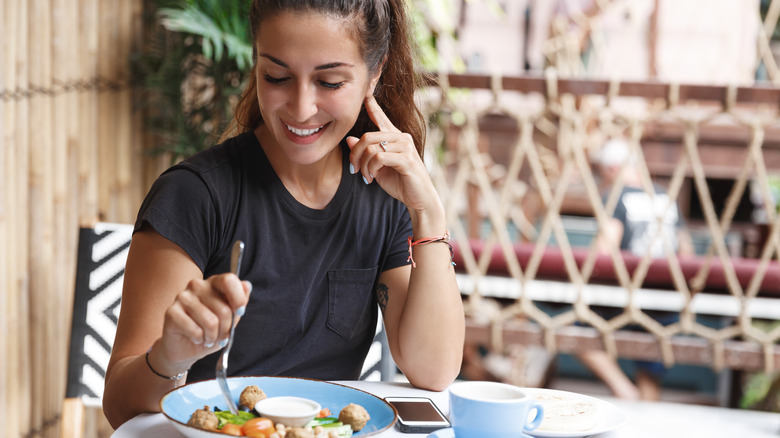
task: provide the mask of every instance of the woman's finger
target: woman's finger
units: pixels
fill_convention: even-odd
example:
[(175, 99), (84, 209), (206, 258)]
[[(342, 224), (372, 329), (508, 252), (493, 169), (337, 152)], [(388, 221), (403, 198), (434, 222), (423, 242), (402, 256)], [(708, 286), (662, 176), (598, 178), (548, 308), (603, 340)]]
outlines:
[(228, 274), (217, 275), (209, 279), (211, 286), (219, 292), (223, 298), (234, 312), (237, 312), (247, 304), (248, 295), (245, 283), (240, 281), (235, 274), (230, 273)]
[(176, 328), (176, 332), (185, 338), (189, 339), (193, 344), (198, 345), (203, 344), (205, 333), (201, 325), (196, 322), (190, 315), (180, 300), (176, 300), (172, 306), (168, 308), (166, 318), (173, 323)]
[(381, 131), (390, 132), (400, 132), (389, 119), (381, 107), (373, 96), (369, 96), (365, 102), (365, 107), (370, 118)]
[[(209, 303), (203, 297), (197, 293), (190, 290), (186, 290), (179, 294), (174, 305), (171, 308), (171, 316), (176, 318), (176, 324), (180, 329), (189, 334), (188, 336), (197, 344), (195, 338), (200, 334), (203, 346), (210, 349), (219, 339), (221, 326), (220, 315), (214, 311), (214, 307), (221, 307), (213, 302)], [(177, 306), (181, 308), (181, 313), (176, 310)], [(222, 307), (227, 307), (224, 303)], [(194, 324), (198, 328), (193, 327)]]

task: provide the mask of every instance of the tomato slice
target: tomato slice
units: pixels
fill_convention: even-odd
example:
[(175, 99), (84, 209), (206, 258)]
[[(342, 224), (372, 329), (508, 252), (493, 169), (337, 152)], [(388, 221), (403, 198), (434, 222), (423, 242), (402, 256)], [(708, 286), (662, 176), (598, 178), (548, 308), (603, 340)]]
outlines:
[(244, 436), (256, 438), (267, 438), (275, 432), (274, 424), (270, 419), (262, 417), (258, 417), (247, 421), (241, 428)]
[(242, 426), (232, 423), (227, 423), (221, 428), (221, 433), (224, 434), (234, 436), (244, 436), (242, 430)]

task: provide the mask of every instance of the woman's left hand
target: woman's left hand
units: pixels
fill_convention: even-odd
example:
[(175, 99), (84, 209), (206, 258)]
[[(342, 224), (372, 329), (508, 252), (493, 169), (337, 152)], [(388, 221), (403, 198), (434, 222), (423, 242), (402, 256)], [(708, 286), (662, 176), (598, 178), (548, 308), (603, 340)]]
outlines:
[(423, 211), (440, 202), (438, 195), (423, 162), (416, 149), (411, 135), (402, 132), (394, 126), (373, 96), (366, 98), (365, 105), (368, 115), (379, 129), (379, 131), (365, 133), (361, 138), (347, 137), (347, 143), (351, 150), (349, 160), (356, 172), (361, 172), (367, 184), (376, 180), (385, 192), (404, 203), (410, 210)]

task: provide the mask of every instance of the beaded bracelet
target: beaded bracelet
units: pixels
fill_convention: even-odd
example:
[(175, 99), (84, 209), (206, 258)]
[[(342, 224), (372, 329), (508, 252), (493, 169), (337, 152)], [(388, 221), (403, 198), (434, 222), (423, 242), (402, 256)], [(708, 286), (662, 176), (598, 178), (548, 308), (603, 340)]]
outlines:
[(165, 379), (170, 380), (176, 381), (180, 380), (187, 375), (189, 369), (174, 376), (166, 376), (160, 373), (153, 368), (150, 363), (149, 358), (149, 354), (152, 348), (150, 347), (147, 351), (145, 357), (147, 365), (152, 372), (158, 376)]
[(411, 261), (413, 269), (417, 267), (412, 256), (412, 250), (413, 246), (439, 242), (446, 244), (449, 249), (451, 258), (450, 262), (452, 266), (456, 265), (453, 260), (454, 256), (454, 252), (451, 244), (449, 243), (450, 235), (447, 230), (443, 236), (423, 238), (414, 241), (412, 236), (409, 236), (407, 240), (408, 241), (409, 249), (408, 247), (409, 255), (407, 262)]

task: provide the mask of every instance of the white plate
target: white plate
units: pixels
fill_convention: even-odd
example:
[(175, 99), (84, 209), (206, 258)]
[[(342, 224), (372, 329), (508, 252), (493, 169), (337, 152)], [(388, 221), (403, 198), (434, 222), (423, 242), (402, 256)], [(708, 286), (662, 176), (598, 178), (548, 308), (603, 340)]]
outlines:
[(546, 438), (573, 438), (589, 436), (610, 431), (624, 424), (627, 419), (627, 414), (616, 406), (610, 403), (597, 398), (571, 392), (565, 391), (536, 388), (523, 388), (530, 395), (536, 394), (559, 395), (584, 400), (593, 403), (597, 408), (598, 418), (595, 426), (589, 430), (573, 431), (537, 430), (525, 432), (533, 437)]

